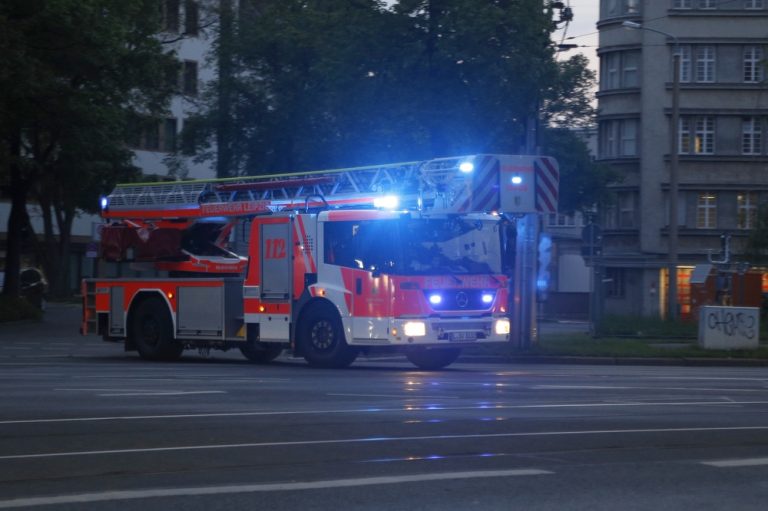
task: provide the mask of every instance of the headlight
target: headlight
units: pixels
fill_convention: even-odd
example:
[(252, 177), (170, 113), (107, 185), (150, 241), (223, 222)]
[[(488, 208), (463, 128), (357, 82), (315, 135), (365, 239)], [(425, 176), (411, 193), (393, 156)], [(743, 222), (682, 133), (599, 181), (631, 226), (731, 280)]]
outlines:
[(420, 337), (426, 335), (426, 323), (419, 321), (412, 321), (406, 322), (403, 326), (403, 332), (406, 337)]
[(494, 296), (492, 293), (483, 293), (481, 299), (483, 304), (489, 304), (493, 302)]
[(504, 318), (496, 320), (494, 330), (497, 335), (505, 335), (510, 333), (510, 324), (509, 319)]
[(436, 305), (440, 304), (442, 301), (442, 296), (439, 294), (430, 294), (428, 299), (431, 304)]

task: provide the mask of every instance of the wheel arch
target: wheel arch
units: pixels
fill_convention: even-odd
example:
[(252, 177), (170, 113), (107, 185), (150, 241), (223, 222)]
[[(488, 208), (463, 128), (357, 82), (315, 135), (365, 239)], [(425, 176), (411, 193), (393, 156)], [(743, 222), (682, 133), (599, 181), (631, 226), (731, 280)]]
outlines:
[(337, 305), (329, 299), (321, 297), (313, 297), (303, 303), (296, 316), (296, 320), (293, 329), (292, 336), (294, 340), (294, 351), (297, 356), (303, 355), (301, 344), (298, 338), (299, 332), (308, 312), (309, 311), (318, 307), (327, 307), (334, 311), (342, 326), (342, 333), (346, 342), (348, 335), (349, 325), (346, 319)]
[(173, 339), (176, 339), (176, 315), (174, 314), (172, 306), (166, 294), (161, 289), (144, 289), (135, 293), (131, 300), (127, 310), (125, 323), (126, 333), (126, 350), (135, 350), (136, 347), (131, 339), (133, 324), (132, 319), (135, 312), (142, 303), (151, 298), (156, 297), (161, 299), (165, 303), (166, 309), (171, 319)]

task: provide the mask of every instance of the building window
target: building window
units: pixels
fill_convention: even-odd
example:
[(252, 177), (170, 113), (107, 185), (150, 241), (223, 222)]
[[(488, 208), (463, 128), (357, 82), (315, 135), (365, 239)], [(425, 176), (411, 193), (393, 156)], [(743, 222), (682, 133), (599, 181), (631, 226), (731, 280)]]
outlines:
[(196, 96), (198, 92), (198, 63), (195, 61), (184, 61), (183, 66), (183, 94), (191, 96)]
[(173, 118), (162, 119), (164, 120), (142, 122), (136, 126), (134, 138), (129, 142), (134, 148), (139, 150), (173, 152), (176, 147), (177, 125), (177, 119)]
[(687, 45), (679, 46), (680, 56), (680, 82), (711, 83), (715, 81), (715, 71), (716, 55), (714, 46), (705, 46), (701, 45), (695, 46)]
[(763, 9), (765, 4), (764, 0), (744, 0), (744, 8), (747, 9)]
[(605, 158), (616, 157), (623, 157), (636, 156), (638, 151), (637, 142), (638, 120), (634, 119), (623, 119), (619, 120), (609, 120), (600, 122), (600, 155)]
[(179, 32), (180, 5), (179, 0), (163, 0), (161, 4), (161, 9), (162, 29), (167, 32), (175, 33)]
[(178, 121), (174, 118), (168, 118), (163, 121), (163, 130), (161, 144), (161, 150), (168, 152), (173, 152), (176, 148), (176, 141), (178, 126)]
[(639, 71), (638, 73), (640, 52), (638, 51), (627, 51), (622, 53), (621, 78), (621, 86), (625, 88), (630, 87), (639, 87)]
[(742, 119), (742, 154), (747, 155), (754, 155), (761, 154), (762, 148), (762, 126), (759, 118), (752, 117)]
[(696, 65), (696, 82), (705, 83), (710, 83), (715, 81), (715, 51), (713, 46), (698, 46), (695, 53)]
[(619, 62), (620, 52), (613, 52), (611, 53), (607, 53), (601, 57), (601, 81), (600, 85), (602, 90), (606, 90), (619, 88)]
[(704, 9), (715, 9), (716, 7), (716, 1), (718, 0), (700, 0), (699, 3), (699, 8)]
[(710, 192), (706, 192), (698, 194), (697, 205), (697, 214), (696, 227), (700, 229), (713, 229), (717, 227), (717, 223), (716, 219), (717, 213), (717, 194)]
[(560, 213), (551, 213), (548, 215), (547, 224), (550, 227), (582, 227), (585, 225), (583, 215), (579, 212), (575, 212), (574, 214), (568, 215)]
[(605, 281), (606, 285), (605, 292), (606, 290), (606, 296), (614, 298), (622, 298), (625, 296), (626, 284), (625, 268), (616, 268), (606, 267), (606, 277)]
[(691, 82), (691, 46), (679, 46), (679, 50), (680, 57), (679, 61), (680, 69), (680, 74), (679, 72), (681, 82)]
[(709, 116), (701, 117), (684, 117), (680, 119), (679, 134), (679, 154), (698, 154), (707, 155), (714, 154), (714, 145), (715, 123), (714, 118)]
[(744, 48), (743, 66), (744, 70), (744, 82), (749, 83), (755, 83), (763, 81), (764, 77), (765, 56), (763, 48), (759, 46), (748, 46)]
[(185, 30), (185, 34), (191, 36), (197, 36), (199, 31), (199, 7), (197, 1), (191, 0), (185, 0), (185, 16), (184, 20)]
[(640, 13), (640, 0), (606, 0), (605, 2), (601, 2), (603, 17), (608, 17), (619, 16), (629, 14), (636, 14)]
[(635, 226), (635, 194), (632, 192), (620, 192), (617, 194), (618, 204), (618, 224), (619, 228), (631, 228)]
[(680, 9), (691, 9), (693, 6), (693, 0), (674, 0), (673, 4), (673, 8)]
[(751, 229), (755, 227), (757, 219), (758, 201), (759, 200), (757, 192), (741, 192), (737, 194), (737, 227), (740, 229)]
[(639, 87), (639, 51), (620, 51), (603, 54), (601, 58), (601, 75), (600, 86), (601, 90), (607, 90), (620, 88)]

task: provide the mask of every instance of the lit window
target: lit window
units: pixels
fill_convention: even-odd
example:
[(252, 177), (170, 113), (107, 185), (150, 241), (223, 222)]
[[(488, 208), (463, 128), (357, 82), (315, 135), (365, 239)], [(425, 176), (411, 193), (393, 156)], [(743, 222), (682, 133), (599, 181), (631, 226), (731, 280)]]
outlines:
[(714, 146), (715, 124), (714, 118), (709, 116), (701, 117), (684, 117), (680, 119), (680, 123), (678, 131), (679, 149), (679, 154), (714, 154)]
[(697, 218), (696, 227), (702, 229), (712, 229), (717, 227), (717, 223), (716, 219), (717, 213), (717, 194), (710, 192), (706, 192), (698, 194), (697, 205)]

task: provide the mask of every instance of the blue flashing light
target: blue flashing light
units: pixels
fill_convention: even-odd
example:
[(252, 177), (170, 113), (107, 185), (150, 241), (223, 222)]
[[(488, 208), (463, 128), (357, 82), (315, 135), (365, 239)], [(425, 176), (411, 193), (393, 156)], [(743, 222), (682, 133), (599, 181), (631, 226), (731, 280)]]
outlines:
[(106, 210), (109, 202), (107, 197), (101, 197), (100, 202), (100, 206), (102, 210)]
[(512, 175), (511, 182), (514, 185), (521, 185), (523, 180), (521, 176), (517, 175), (513, 176)]
[(387, 209), (391, 209), (393, 210), (399, 208), (399, 197), (395, 196), (384, 196), (382, 197), (378, 197), (374, 199), (374, 207), (378, 208)]
[(547, 280), (541, 278), (536, 281), (536, 285), (539, 290), (546, 290), (548, 286), (548, 284)]
[(466, 161), (459, 164), (459, 170), (463, 173), (470, 173), (474, 171), (474, 165), (472, 162)]
[(490, 293), (483, 293), (481, 299), (484, 304), (491, 304), (494, 298), (494, 295)]
[(442, 301), (442, 296), (439, 294), (433, 294), (429, 295), (429, 302), (434, 305), (439, 305)]

